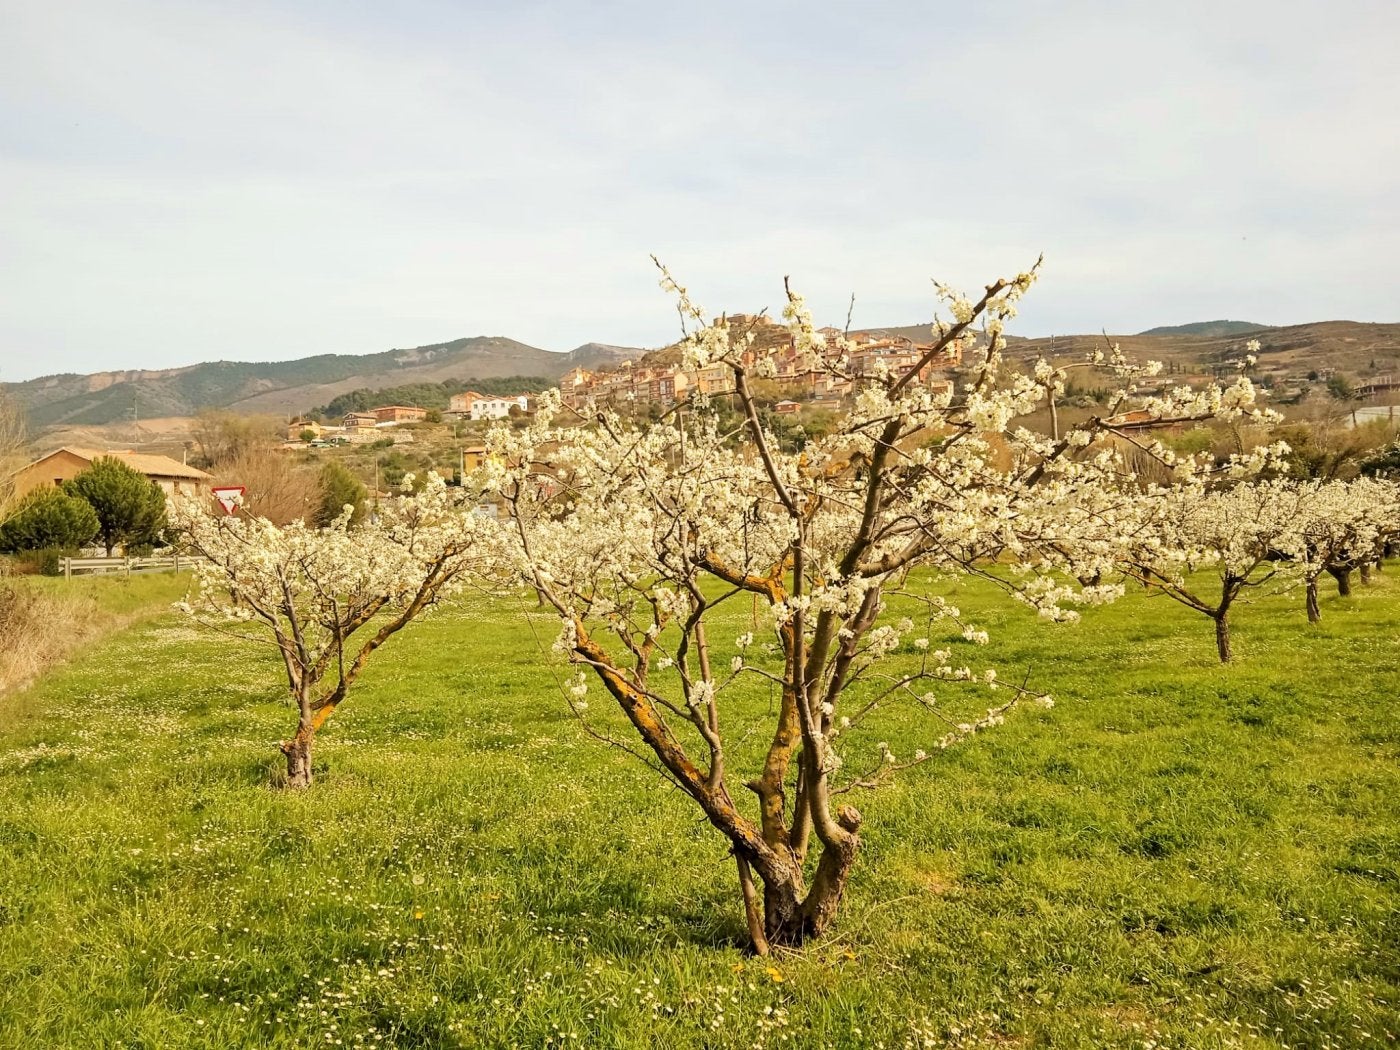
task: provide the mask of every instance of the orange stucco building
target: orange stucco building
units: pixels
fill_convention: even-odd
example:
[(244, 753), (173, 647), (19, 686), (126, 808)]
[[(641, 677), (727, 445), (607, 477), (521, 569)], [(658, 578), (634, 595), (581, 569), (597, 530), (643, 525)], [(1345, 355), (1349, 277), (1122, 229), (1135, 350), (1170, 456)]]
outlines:
[(193, 492), (214, 479), (209, 474), (165, 456), (122, 451), (105, 451), (63, 447), (20, 469), (12, 475), (15, 495), (21, 497), (37, 488), (60, 484), (87, 469), (99, 458), (109, 457), (119, 460), (151, 479), (168, 495), (180, 492)]

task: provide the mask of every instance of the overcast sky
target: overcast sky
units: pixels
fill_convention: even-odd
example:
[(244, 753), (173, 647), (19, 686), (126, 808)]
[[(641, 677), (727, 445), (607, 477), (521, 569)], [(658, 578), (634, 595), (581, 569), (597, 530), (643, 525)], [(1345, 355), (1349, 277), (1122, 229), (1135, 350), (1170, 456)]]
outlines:
[(648, 258), (658, 253), (712, 312), (778, 307), (784, 273), (810, 298), (819, 322), (841, 321), (852, 292), (857, 326), (928, 321), (932, 277), (974, 287), (1046, 255), (1046, 270), (1012, 331), (1024, 335), (1113, 330), (1225, 317), (1277, 324), (1329, 319), (1400, 321), (1400, 3), (1390, 0), (1043, 3), (606, 3), (119, 0), (0, 0), (0, 377), (382, 350), (486, 333), (563, 351), (588, 340), (649, 347), (672, 339), (676, 322)]

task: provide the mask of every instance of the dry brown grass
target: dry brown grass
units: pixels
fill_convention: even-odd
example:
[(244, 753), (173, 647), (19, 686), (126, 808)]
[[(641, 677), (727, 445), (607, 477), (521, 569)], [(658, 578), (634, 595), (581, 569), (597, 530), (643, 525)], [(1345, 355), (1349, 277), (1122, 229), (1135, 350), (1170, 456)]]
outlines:
[(0, 695), (24, 686), (34, 680), (43, 670), (60, 662), (70, 653), (99, 633), (106, 619), (92, 594), (61, 594), (41, 592), (19, 581), (0, 580)]
[(66, 581), (16, 577), (0, 577), (0, 702), (0, 730), (14, 720), (24, 705), (15, 696), (44, 673), (104, 637), (166, 607), (180, 594), (186, 579), (169, 574), (129, 579), (91, 579)]

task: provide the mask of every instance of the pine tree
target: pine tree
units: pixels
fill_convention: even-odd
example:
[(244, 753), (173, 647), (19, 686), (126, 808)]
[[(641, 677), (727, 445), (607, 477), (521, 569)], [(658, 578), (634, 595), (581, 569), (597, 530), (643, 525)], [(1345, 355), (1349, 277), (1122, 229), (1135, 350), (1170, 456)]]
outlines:
[(156, 544), (166, 523), (166, 503), (164, 494), (156, 483), (119, 460), (111, 457), (100, 457), (88, 469), (64, 483), (63, 488), (70, 495), (80, 497), (90, 504), (99, 522), (98, 534), (108, 556), (112, 556), (117, 546)]

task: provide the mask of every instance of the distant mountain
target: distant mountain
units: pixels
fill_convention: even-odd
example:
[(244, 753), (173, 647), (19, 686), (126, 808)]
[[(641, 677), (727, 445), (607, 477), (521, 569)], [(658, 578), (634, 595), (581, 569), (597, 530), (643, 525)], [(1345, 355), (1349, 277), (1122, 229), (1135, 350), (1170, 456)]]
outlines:
[(1212, 337), (1224, 337), (1237, 336), (1269, 329), (1271, 326), (1242, 321), (1226, 320), (1214, 320), (1216, 321), (1197, 322), (1173, 326), (1159, 326), (1137, 334), (1145, 336), (1161, 336), (1194, 335)]
[[(593, 370), (610, 368), (626, 360), (636, 360), (647, 351), (593, 342), (582, 345), (564, 355), (567, 361), (567, 366), (564, 371), (577, 367)], [(550, 378), (558, 378), (552, 374)]]
[(248, 414), (291, 414), (329, 401), (355, 389), (398, 387), (421, 382), (527, 376), (554, 380), (575, 366), (596, 368), (640, 356), (641, 350), (591, 342), (566, 353), (552, 352), (503, 337), (473, 337), (408, 349), (397, 349), (369, 355), (323, 355), (284, 362), (209, 362), (181, 368), (46, 376), (3, 386), (25, 406), (34, 425), (99, 425), (142, 418), (192, 415), (206, 408), (224, 408)]

